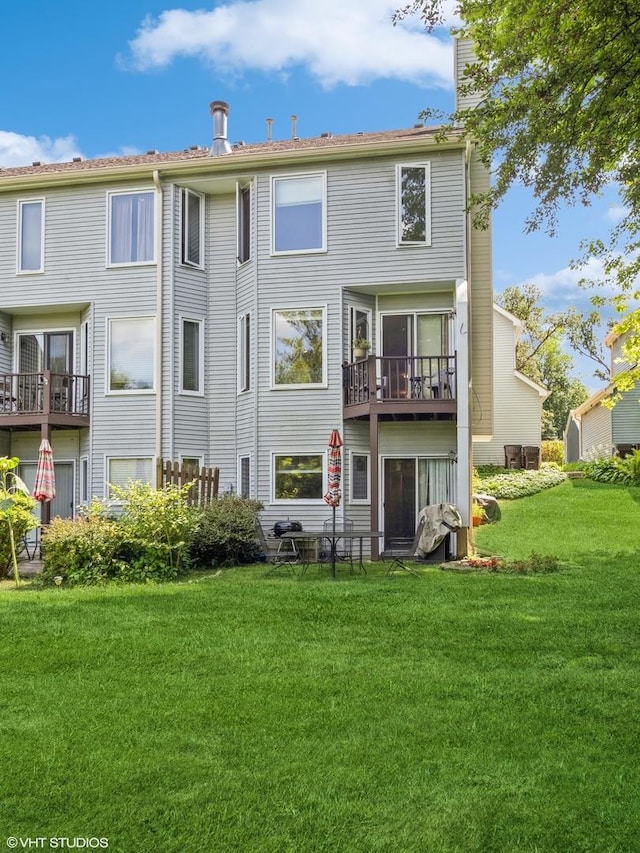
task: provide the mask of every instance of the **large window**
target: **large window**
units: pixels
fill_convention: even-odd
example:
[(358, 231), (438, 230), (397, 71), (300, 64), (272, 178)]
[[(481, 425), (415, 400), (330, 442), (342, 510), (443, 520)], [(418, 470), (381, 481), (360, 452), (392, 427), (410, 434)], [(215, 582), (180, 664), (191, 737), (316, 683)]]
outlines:
[(204, 200), (203, 196), (183, 187), (181, 199), (182, 232), (181, 237), (181, 262), (187, 265), (199, 267), (203, 265), (202, 261), (203, 233), (204, 222), (203, 211)]
[(325, 348), (324, 343), (325, 313), (323, 308), (309, 308), (307, 309), (282, 309), (273, 311), (273, 380), (274, 387), (313, 386), (323, 387), (326, 383), (325, 374)]
[(314, 500), (322, 499), (323, 493), (323, 484), (324, 454), (318, 454), (278, 455), (274, 453), (274, 500), (290, 501), (295, 500)]
[(250, 357), (251, 351), (251, 329), (250, 314), (245, 314), (238, 319), (238, 392), (249, 391), (251, 383), (251, 374), (250, 369), (251, 361)]
[(108, 320), (108, 356), (107, 391), (111, 393), (136, 393), (153, 391), (155, 386), (155, 317), (129, 317)]
[(414, 244), (429, 245), (431, 241), (430, 206), (430, 164), (422, 164), (411, 166), (398, 166), (398, 243), (403, 244)]
[(181, 323), (181, 391), (186, 393), (203, 394), (203, 336), (202, 332), (203, 324), (202, 320), (183, 319)]
[(132, 482), (153, 483), (153, 457), (108, 457), (106, 461), (106, 485), (107, 497), (111, 499), (116, 498), (111, 487), (115, 486), (125, 488)]
[(326, 174), (322, 173), (305, 176), (273, 178), (272, 190), (273, 206), (273, 252), (305, 252), (322, 251), (326, 248), (325, 229)]
[(250, 259), (251, 251), (251, 184), (245, 184), (237, 187), (237, 243), (238, 261), (241, 265)]
[(18, 201), (18, 236), (17, 269), (19, 273), (31, 273), (42, 272), (43, 268), (44, 242), (44, 199)]
[(45, 370), (50, 370), (54, 373), (59, 374), (71, 373), (73, 362), (73, 331), (57, 331), (55, 332), (31, 333), (24, 332), (18, 334), (18, 355), (17, 370), (22, 373), (39, 373)]
[(109, 194), (109, 265), (152, 263), (155, 259), (154, 236), (154, 215), (155, 195), (153, 191)]

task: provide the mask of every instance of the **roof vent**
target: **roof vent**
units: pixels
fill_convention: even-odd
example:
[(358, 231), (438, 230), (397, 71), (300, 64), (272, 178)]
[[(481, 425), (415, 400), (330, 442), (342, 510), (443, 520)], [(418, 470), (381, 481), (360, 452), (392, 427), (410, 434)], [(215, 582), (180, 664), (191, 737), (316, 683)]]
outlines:
[(42, 165), (41, 161), (33, 161), (32, 164), (32, 166), (40, 166)]
[(210, 112), (213, 117), (213, 140), (210, 152), (211, 156), (218, 156), (230, 153), (232, 150), (227, 138), (227, 118), (229, 111), (229, 105), (223, 101), (213, 101), (210, 105)]
[(145, 152), (149, 155), (157, 155), (158, 153), (159, 152), (155, 149), (150, 149)]
[(320, 138), (332, 138), (332, 133), (330, 132), (323, 132), (320, 134)]
[(291, 140), (298, 140), (297, 131), (297, 115), (291, 115)]
[(268, 118), (266, 119), (267, 129), (267, 141), (270, 142), (272, 141), (273, 118)]
[(82, 158), (78, 156), (73, 158), (73, 162), (81, 162), (82, 160)]

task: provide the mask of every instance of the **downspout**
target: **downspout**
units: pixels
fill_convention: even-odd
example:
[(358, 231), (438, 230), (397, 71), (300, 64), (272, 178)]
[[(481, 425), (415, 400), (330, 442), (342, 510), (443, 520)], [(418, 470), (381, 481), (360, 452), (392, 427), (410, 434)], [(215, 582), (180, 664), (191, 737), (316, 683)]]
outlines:
[(163, 244), (162, 240), (163, 220), (163, 193), (158, 170), (153, 169), (153, 180), (156, 191), (156, 214), (155, 221), (156, 233), (155, 237), (156, 243), (156, 346), (155, 350), (156, 398), (155, 439), (155, 456), (156, 464), (158, 459), (162, 457), (162, 404), (163, 400), (162, 343), (163, 283)]
[[(466, 296), (466, 320), (467, 354), (464, 372), (466, 381), (464, 385), (466, 393), (464, 419), (464, 428), (460, 430), (460, 418), (458, 422), (458, 475), (459, 479), (458, 488), (465, 497), (465, 504), (462, 515), (467, 524), (467, 542), (458, 542), (458, 552), (470, 553), (471, 544), (470, 537), (472, 530), (472, 485), (473, 451), (472, 441), (473, 425), (473, 412), (472, 408), (473, 392), (472, 361), (472, 301), (471, 240), (471, 214), (468, 208), (471, 191), (471, 179), (470, 170), (473, 145), (468, 138), (465, 143), (464, 160), (465, 224), (464, 237), (465, 241), (464, 262), (464, 288), (460, 288), (460, 297), (463, 302)], [(467, 465), (462, 464), (466, 461)]]

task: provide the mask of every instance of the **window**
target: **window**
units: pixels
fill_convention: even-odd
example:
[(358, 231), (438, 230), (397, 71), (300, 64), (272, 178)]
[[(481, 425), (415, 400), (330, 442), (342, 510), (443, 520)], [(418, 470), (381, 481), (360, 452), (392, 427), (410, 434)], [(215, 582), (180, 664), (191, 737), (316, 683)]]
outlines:
[(109, 265), (152, 263), (155, 258), (154, 235), (154, 215), (155, 195), (153, 191), (109, 194)]
[(181, 324), (182, 343), (181, 348), (181, 392), (186, 393), (203, 394), (203, 388), (203, 320), (182, 319)]
[(155, 317), (132, 317), (108, 320), (108, 351), (107, 392), (125, 393), (130, 392), (136, 393), (153, 391), (155, 384)]
[(351, 502), (367, 502), (370, 500), (369, 487), (369, 454), (351, 454), (350, 473), (350, 480)]
[(18, 333), (18, 359), (17, 370), (22, 373), (39, 373), (46, 369), (58, 374), (67, 374), (72, 372), (73, 354), (73, 331), (60, 331), (58, 332), (34, 333)]
[(325, 383), (324, 308), (310, 308), (308, 309), (274, 310), (273, 315), (273, 387), (312, 386), (324, 387)]
[(241, 456), (239, 459), (239, 469), (238, 473), (239, 491), (240, 496), (246, 498), (250, 497), (250, 456)]
[(313, 500), (322, 499), (323, 493), (323, 486), (324, 454), (303, 454), (301, 455), (274, 455), (274, 500), (290, 501), (295, 500)]
[(398, 166), (398, 243), (403, 244), (413, 244), (430, 245), (431, 239), (430, 214), (430, 164), (411, 166)]
[(89, 461), (87, 456), (80, 456), (80, 503), (86, 505), (89, 500)]
[(44, 230), (43, 226), (44, 214), (44, 199), (24, 201), (18, 201), (18, 246), (17, 269), (19, 273), (43, 272), (44, 238)]
[(350, 327), (351, 333), (350, 338), (351, 354), (352, 360), (355, 360), (353, 353), (353, 347), (352, 342), (357, 339), (370, 341), (370, 330), (371, 326), (370, 317), (370, 311), (353, 307), (350, 308)]
[(250, 388), (250, 360), (251, 334), (250, 314), (245, 314), (239, 318), (238, 323), (238, 392), (248, 391)]
[(241, 265), (250, 259), (251, 249), (251, 188), (250, 183), (242, 186), (238, 185), (237, 194), (237, 205), (238, 219), (237, 223), (238, 255), (238, 261)]
[(202, 248), (204, 243), (203, 234), (204, 222), (203, 211), (204, 197), (184, 187), (181, 192), (181, 207), (182, 223), (181, 246), (181, 263), (202, 268)]
[(322, 173), (301, 177), (274, 178), (272, 186), (273, 212), (273, 252), (305, 252), (325, 250), (325, 211), (326, 175)]
[(115, 499), (111, 486), (125, 488), (132, 482), (153, 483), (153, 457), (109, 457), (107, 461), (107, 480), (106, 489), (108, 499)]

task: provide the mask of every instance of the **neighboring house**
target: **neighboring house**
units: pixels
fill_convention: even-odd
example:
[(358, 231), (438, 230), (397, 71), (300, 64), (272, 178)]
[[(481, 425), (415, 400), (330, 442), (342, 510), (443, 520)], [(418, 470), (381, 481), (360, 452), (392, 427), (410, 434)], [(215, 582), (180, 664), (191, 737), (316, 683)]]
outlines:
[(541, 447), (542, 404), (550, 392), (516, 370), (516, 344), (524, 329), (524, 322), (495, 303), (493, 310), (493, 382), (494, 389), (493, 434), (489, 441), (473, 439), (473, 459), (475, 465), (490, 464), (505, 465), (505, 446)]
[(570, 462), (585, 458), (592, 454), (601, 455), (614, 451), (623, 454), (634, 448), (640, 447), (640, 386), (621, 393), (621, 398), (612, 409), (602, 404), (616, 391), (616, 377), (628, 369), (630, 365), (622, 358), (622, 348), (627, 335), (619, 335), (612, 330), (603, 341), (610, 350), (610, 381), (608, 386), (596, 392), (587, 400), (569, 414), (564, 436), (566, 461)]
[[(469, 524), (472, 431), (492, 433), (492, 303), (490, 233), (473, 230), (466, 209), (469, 195), (488, 187), (488, 173), (455, 131), (442, 143), (431, 128), (230, 145), (227, 139), (227, 105), (213, 102), (214, 145), (177, 152), (0, 169), (0, 454), (19, 455), (26, 480), (33, 477), (41, 437), (52, 439), (59, 488), (53, 512), (67, 517), (93, 496), (109, 497), (110, 485), (134, 479), (153, 481), (157, 457), (219, 466), (221, 483), (263, 502), (265, 524), (284, 518), (300, 520), (307, 529), (316, 528), (332, 513), (325, 503), (327, 443), (332, 429), (340, 428), (344, 440), (343, 499), (338, 513), (388, 537), (412, 534), (422, 505), (450, 500), (459, 506), (465, 525)], [(356, 336), (368, 338), (373, 346), (365, 360), (354, 358), (351, 343)], [(464, 66), (469, 45), (456, 42), (456, 68)]]

